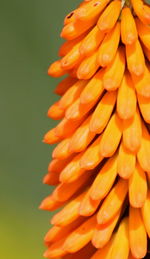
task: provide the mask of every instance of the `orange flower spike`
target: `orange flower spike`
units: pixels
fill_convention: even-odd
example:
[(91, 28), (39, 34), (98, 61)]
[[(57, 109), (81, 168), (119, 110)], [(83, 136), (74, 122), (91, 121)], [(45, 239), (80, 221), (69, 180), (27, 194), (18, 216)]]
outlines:
[(52, 221), (51, 219), (51, 224), (52, 224), (63, 227), (66, 226), (74, 221), (79, 218), (79, 207), (85, 195), (85, 192), (84, 192), (78, 196), (74, 199), (70, 201), (67, 205), (65, 205), (63, 209), (53, 216)]
[(91, 121), (91, 116), (89, 116), (81, 125), (76, 131), (72, 137), (69, 144), (69, 150), (71, 153), (76, 152), (80, 152), (86, 149), (86, 148), (94, 138), (96, 134), (90, 131), (89, 127), (90, 119)]
[(145, 121), (150, 124), (150, 98), (146, 98), (140, 95), (138, 95), (138, 101), (140, 109), (140, 110)]
[(83, 121), (84, 119), (84, 114), (82, 117), (75, 121), (70, 120), (66, 118), (65, 118), (56, 126), (55, 131), (56, 136), (58, 136), (60, 138), (67, 138), (72, 135), (79, 126)]
[(61, 160), (64, 159), (68, 158), (72, 153), (71, 151), (70, 153), (69, 147), (70, 139), (72, 138), (67, 138), (63, 140), (55, 147), (55, 148), (52, 153), (52, 158), (59, 159)]
[(150, 96), (150, 73), (147, 66), (145, 66), (145, 70), (143, 75), (139, 76), (135, 76), (137, 75), (132, 74), (132, 78), (134, 83), (134, 85), (136, 89), (137, 93), (147, 98), (149, 98)]
[(89, 169), (94, 169), (103, 159), (103, 158), (99, 153), (99, 144), (101, 140), (101, 136), (99, 136), (87, 149), (83, 154), (80, 161), (80, 166), (82, 169), (91, 170)]
[[(105, 157), (111, 157), (115, 152), (119, 144), (122, 134), (122, 121), (118, 116), (117, 114), (114, 114), (111, 118), (103, 134), (100, 144), (100, 154)], [(113, 136), (112, 134), (113, 131)]]
[(150, 173), (150, 135), (146, 127), (143, 122), (142, 127), (142, 141), (141, 146), (137, 154), (137, 156), (139, 163), (143, 170)]
[(85, 79), (83, 80), (89, 79), (95, 74), (99, 67), (99, 64), (97, 62), (97, 51), (95, 51), (92, 55), (84, 59), (79, 66), (78, 70), (77, 71), (77, 75), (78, 79)]
[(106, 6), (110, 1), (111, 0), (92, 0), (90, 1), (84, 6), (77, 10), (76, 14), (79, 20), (84, 21), (89, 22), (96, 18), (97, 19), (100, 14), (104, 9)]
[(76, 155), (68, 164), (62, 171), (60, 175), (60, 181), (64, 183), (67, 183), (72, 182), (76, 180), (83, 174), (86, 172), (85, 169), (80, 167), (80, 160), (83, 154), (84, 153), (79, 153), (81, 154)]
[(88, 34), (82, 42), (80, 47), (80, 51), (81, 55), (88, 56), (92, 54), (99, 46), (102, 41), (103, 41), (105, 34), (99, 30), (99, 29), (96, 25)]
[(105, 164), (100, 171), (96, 177), (91, 187), (90, 192), (91, 199), (96, 200), (101, 200), (105, 198), (109, 192), (112, 187), (117, 176), (117, 159), (115, 155), (114, 157), (110, 158)]
[(66, 74), (68, 72), (64, 70), (61, 65), (61, 60), (57, 60), (59, 61), (56, 61), (50, 65), (50, 67), (48, 69), (48, 75), (52, 77), (60, 77)]
[(130, 207), (129, 220), (129, 238), (131, 251), (133, 256), (135, 256), (135, 258), (142, 258), (146, 256), (147, 250), (147, 236), (145, 228), (143, 223), (140, 209), (138, 209)]
[(60, 36), (65, 39), (71, 41), (69, 40), (73, 40), (81, 36), (86, 32), (94, 25), (95, 25), (96, 21), (94, 18), (92, 21), (88, 22), (77, 21), (69, 23), (70, 24), (65, 25), (61, 32)]
[(130, 250), (129, 243), (128, 226), (129, 225), (128, 220), (128, 218), (124, 218), (120, 224), (118, 229), (116, 235), (113, 246), (111, 255), (111, 259), (127, 259), (129, 255), (129, 248)]
[(65, 242), (63, 247), (64, 251), (66, 251), (70, 253), (74, 253), (78, 251), (90, 242), (91, 239), (94, 231), (94, 229), (96, 225), (96, 217), (95, 215), (93, 216), (87, 220), (80, 226), (68, 236)]
[(52, 195), (53, 195), (54, 199), (55, 199), (60, 202), (63, 202), (69, 200), (81, 187), (82, 186), (86, 183), (89, 179), (90, 174), (88, 173), (87, 173), (82, 176), (82, 177), (71, 183), (62, 183), (57, 186)]
[(112, 1), (108, 6), (101, 15), (98, 21), (97, 25), (101, 31), (107, 32), (111, 30), (115, 25), (119, 17), (121, 10), (121, 1), (119, 0), (114, 0), (116, 1)]
[(149, 26), (144, 25), (137, 17), (136, 22), (137, 28), (139, 36), (144, 45), (150, 50), (150, 30)]
[(112, 219), (109, 223), (102, 225), (97, 225), (95, 230), (94, 233), (92, 241), (93, 245), (98, 249), (99, 248), (103, 248), (109, 241), (111, 237), (116, 226), (120, 216), (121, 211), (120, 209), (117, 213)]
[(121, 84), (118, 91), (117, 102), (117, 111), (119, 115), (120, 118), (125, 120), (133, 117), (136, 111), (136, 107), (137, 99), (135, 91), (132, 80), (129, 73), (127, 71), (124, 76)]
[(79, 80), (69, 88), (59, 101), (59, 106), (64, 110), (65, 110), (77, 100), (84, 89), (88, 82), (89, 81), (83, 80)]
[(60, 106), (60, 101), (56, 102), (49, 108), (49, 109), (47, 114), (49, 118), (51, 118), (55, 120), (58, 120), (63, 118), (65, 113)]
[(132, 152), (133, 152), (137, 153), (141, 145), (142, 137), (142, 131), (141, 118), (139, 113), (138, 110), (137, 110), (133, 118), (128, 120), (124, 120), (123, 140), (124, 146)]
[(55, 132), (55, 128), (52, 129), (45, 134), (44, 137), (43, 142), (47, 144), (54, 144), (59, 142), (61, 138), (57, 136), (56, 136)]
[(102, 248), (96, 251), (96, 253), (90, 258), (93, 259), (98, 259), (102, 258), (107, 259), (112, 259), (111, 256), (112, 250), (114, 243), (115, 234), (114, 234), (110, 241)]
[(139, 18), (144, 24), (149, 25), (150, 23), (150, 8), (148, 6), (144, 5), (143, 1), (141, 0), (131, 0), (131, 3), (136, 14)]
[(95, 103), (101, 96), (104, 90), (102, 83), (102, 79), (104, 74), (104, 70), (99, 70), (101, 71), (98, 71), (95, 75), (89, 82), (86, 86), (82, 93), (81, 94), (80, 99), (80, 103), (83, 104), (93, 103), (93, 102)]
[(56, 210), (64, 205), (64, 202), (60, 202), (54, 199), (53, 195), (50, 195), (44, 199), (41, 203), (39, 207), (40, 209), (45, 210), (52, 211)]
[(111, 91), (113, 92), (107, 92), (102, 98), (96, 108), (92, 116), (90, 123), (90, 131), (93, 132), (97, 133), (97, 134), (102, 132), (106, 126), (109, 120), (114, 108), (117, 96), (117, 92), (115, 91)]
[(117, 164), (117, 171), (120, 177), (124, 178), (125, 179), (129, 179), (129, 178), (133, 173), (135, 169), (136, 159), (136, 158), (135, 154), (130, 151), (125, 147), (123, 143), (121, 143), (119, 149), (118, 159)]
[(138, 35), (135, 21), (130, 9), (131, 8), (125, 7), (122, 9), (121, 18), (121, 36), (122, 42), (126, 45), (130, 45), (134, 43), (138, 39)]
[(143, 206), (146, 199), (147, 193), (147, 181), (145, 173), (137, 163), (134, 173), (132, 175), (129, 180), (129, 198), (131, 206), (135, 208), (141, 208)]
[(136, 74), (134, 75), (139, 76), (143, 74), (145, 69), (145, 60), (142, 48), (140, 43), (137, 39), (136, 42), (130, 45), (126, 45), (126, 51), (127, 65), (129, 70), (131, 74)]
[(79, 215), (84, 216), (90, 216), (94, 214), (94, 213), (97, 209), (101, 201), (102, 200), (92, 200), (90, 196), (90, 189), (89, 189), (83, 199), (80, 205), (79, 210)]
[(76, 83), (77, 79), (75, 79), (71, 77), (67, 76), (69, 77), (67, 77), (60, 82), (55, 89), (55, 90), (54, 92), (58, 95), (62, 96), (72, 85)]
[(150, 239), (150, 222), (149, 218), (150, 212), (150, 190), (148, 190), (148, 193), (144, 204), (141, 210), (142, 210), (142, 214), (143, 220), (147, 233)]
[(120, 179), (117, 184), (116, 184), (108, 195), (105, 199), (97, 215), (97, 218), (98, 224), (105, 224), (111, 220), (121, 208), (125, 199), (127, 195), (128, 189), (128, 181), (126, 180)]
[(106, 35), (98, 51), (98, 57), (97, 61), (100, 66), (105, 67), (109, 65), (113, 60), (116, 54), (118, 47), (120, 39), (120, 24), (118, 21), (117, 23), (113, 29), (107, 34)]
[(119, 47), (119, 48), (113, 61), (106, 69), (104, 74), (103, 81), (103, 85), (105, 89), (109, 91), (116, 90), (120, 85), (124, 74), (125, 68), (125, 56), (124, 49), (123, 47)]

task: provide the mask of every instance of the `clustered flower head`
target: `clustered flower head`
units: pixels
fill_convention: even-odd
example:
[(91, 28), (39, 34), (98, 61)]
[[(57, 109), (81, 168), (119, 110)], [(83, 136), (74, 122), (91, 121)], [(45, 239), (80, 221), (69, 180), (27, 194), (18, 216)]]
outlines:
[(59, 53), (60, 58), (49, 67), (48, 74), (54, 77), (66, 76), (56, 87), (55, 91), (61, 98), (48, 109), (48, 116), (55, 120), (59, 120), (57, 126), (49, 131), (44, 137), (44, 142), (50, 144), (56, 144), (52, 154), (52, 160), (48, 167), (48, 172), (44, 178), (44, 183), (55, 186), (54, 191), (41, 203), (40, 208), (50, 211), (58, 210), (51, 220), (52, 227), (45, 236), (45, 242), (47, 249), (44, 255), (46, 258), (79, 259), (133, 259), (150, 258), (148, 254), (148, 243), (150, 236), (150, 134), (148, 126), (150, 121), (150, 10), (149, 1), (135, 0), (84, 0), (79, 7), (66, 16), (61, 34), (65, 41), (60, 48)]

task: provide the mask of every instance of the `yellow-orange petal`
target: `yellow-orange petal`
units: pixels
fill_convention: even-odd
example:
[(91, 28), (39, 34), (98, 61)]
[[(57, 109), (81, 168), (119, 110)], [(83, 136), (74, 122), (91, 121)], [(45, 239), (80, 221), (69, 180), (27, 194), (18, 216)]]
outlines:
[(104, 70), (101, 70), (96, 73), (96, 74), (89, 82), (86, 86), (82, 93), (81, 94), (80, 99), (80, 103), (83, 104), (93, 103), (93, 102), (95, 103), (101, 96), (104, 90), (102, 83), (102, 79), (104, 74)]
[(141, 210), (142, 210), (142, 216), (143, 220), (147, 233), (150, 239), (150, 222), (149, 218), (150, 212), (150, 190), (148, 190), (147, 196), (144, 204)]
[(50, 130), (44, 135), (43, 142), (49, 144), (54, 144), (59, 142), (61, 138), (55, 134), (55, 128), (54, 128)]
[(71, 153), (69, 149), (70, 139), (72, 138), (67, 138), (63, 140), (62, 140), (55, 148), (52, 153), (53, 160), (54, 159), (58, 159), (62, 160), (63, 159), (67, 159), (72, 153), (72, 151)]
[(129, 119), (133, 117), (136, 111), (136, 107), (137, 99), (135, 91), (132, 80), (129, 73), (127, 71), (124, 76), (121, 84), (118, 91), (117, 102), (117, 111), (121, 119), (125, 119), (123, 120)]
[(129, 238), (131, 251), (133, 256), (135, 256), (135, 258), (144, 258), (147, 252), (147, 237), (145, 228), (143, 223), (140, 209), (138, 209), (130, 207), (129, 220)]
[(129, 225), (128, 220), (128, 218), (124, 218), (120, 224), (115, 237), (113, 246), (112, 251), (111, 258), (114, 259), (127, 259), (129, 255), (129, 248), (130, 250), (129, 242), (128, 225)]
[(93, 200), (100, 200), (104, 199), (109, 192), (113, 185), (117, 175), (117, 157), (115, 156), (111, 158), (105, 163), (105, 164), (99, 172), (94, 181), (91, 187), (90, 191), (90, 195)]
[(98, 134), (99, 132), (99, 134), (103, 131), (107, 124), (113, 111), (115, 104), (117, 96), (117, 92), (115, 91), (111, 91), (113, 92), (107, 92), (102, 98), (96, 108), (94, 112), (93, 113), (90, 123), (90, 131), (94, 132)]
[(70, 253), (74, 253), (78, 251), (82, 248), (89, 243), (92, 237), (96, 223), (96, 217), (95, 215), (93, 216), (87, 220), (80, 226), (68, 236), (65, 242), (63, 247), (64, 251), (66, 251)]
[(147, 98), (138, 94), (138, 101), (140, 109), (141, 112), (144, 119), (147, 123), (150, 123), (150, 98)]
[(120, 85), (124, 74), (125, 68), (125, 56), (124, 49), (123, 47), (119, 47), (114, 59), (108, 66), (105, 71), (103, 79), (103, 85), (105, 89), (109, 91), (116, 90)]
[(97, 215), (97, 218), (98, 224), (105, 224), (111, 220), (121, 208), (126, 197), (128, 190), (128, 181), (126, 180), (120, 179), (105, 199)]
[(50, 65), (50, 67), (48, 69), (48, 75), (54, 77), (59, 77), (64, 75), (68, 72), (64, 70), (61, 65), (61, 60), (57, 60), (59, 61), (56, 61)]
[(83, 192), (74, 199), (72, 199), (69, 203), (65, 205), (63, 209), (58, 212), (58, 213), (54, 215), (51, 221), (51, 225), (52, 224), (59, 226), (66, 226), (74, 221), (78, 219), (79, 215), (79, 208), (82, 201), (85, 195), (85, 192)]
[(122, 9), (121, 18), (121, 37), (122, 41), (125, 45), (132, 44), (137, 40), (138, 36), (137, 30), (135, 22), (135, 20), (129, 7), (125, 7)]
[(137, 39), (133, 44), (129, 45), (126, 45), (126, 55), (128, 70), (129, 70), (131, 74), (136, 74), (134, 75), (139, 76), (143, 74), (145, 69), (145, 59), (141, 45), (139, 41)]
[(149, 172), (150, 172), (150, 135), (148, 131), (148, 130), (144, 124), (143, 122), (142, 127), (142, 141), (141, 146), (137, 154), (137, 157), (140, 165), (143, 169), (144, 171)]
[(82, 177), (71, 183), (60, 183), (53, 192), (53, 194), (52, 194), (54, 198), (55, 199), (60, 202), (63, 202), (69, 200), (80, 188), (84, 186), (85, 183), (89, 180), (89, 176), (90, 176), (88, 172), (86, 175), (85, 173)]
[(144, 74), (140, 76), (137, 76), (133, 74), (132, 75), (133, 82), (136, 90), (138, 94), (139, 94), (147, 98), (149, 98), (150, 96), (150, 74), (149, 70), (147, 66), (145, 66)]
[(147, 181), (145, 173), (141, 167), (140, 167), (138, 163), (137, 162), (136, 167), (134, 172), (131, 176), (129, 180), (129, 200), (132, 207), (137, 208), (141, 208), (143, 206), (147, 196)]
[(119, 17), (121, 9), (121, 2), (120, 0), (116, 0), (114, 1), (113, 1), (109, 4), (101, 15), (99, 19), (97, 24), (100, 30), (106, 32), (107, 32), (112, 29), (115, 25)]
[(79, 209), (79, 215), (84, 216), (90, 216), (94, 214), (94, 213), (97, 209), (101, 201), (102, 200), (95, 200), (91, 199), (90, 193), (90, 189), (89, 189), (81, 202)]
[(54, 119), (54, 120), (58, 120), (63, 118), (65, 114), (64, 110), (60, 107), (60, 102), (58, 102), (60, 101), (56, 102), (51, 106), (50, 107), (48, 110), (48, 114), (47, 112), (48, 117)]
[(96, 25), (88, 34), (82, 42), (80, 48), (80, 53), (83, 55), (88, 56), (90, 55), (97, 49), (104, 38), (105, 34), (99, 30), (99, 29)]
[(116, 54), (116, 52), (118, 48), (120, 37), (120, 23), (118, 22), (112, 30), (107, 34), (106, 35), (102, 43), (99, 48), (98, 52), (98, 56), (97, 60), (99, 65), (103, 67), (105, 67), (109, 65), (113, 60)]
[(138, 109), (134, 115), (134, 117), (128, 120), (124, 120), (123, 125), (124, 123), (123, 138), (123, 142), (126, 148), (133, 152), (137, 153), (141, 145), (142, 135), (142, 131), (141, 118), (139, 112), (138, 113)]
[(98, 248), (102, 248), (108, 243), (112, 236), (114, 230), (116, 226), (120, 216), (121, 211), (120, 209), (114, 217), (113, 217), (111, 221), (106, 224), (101, 225), (97, 225), (95, 230), (94, 233), (92, 241), (93, 245), (98, 249)]
[(90, 55), (92, 56), (87, 57), (83, 60), (79, 66), (78, 70), (77, 71), (77, 78), (80, 79), (85, 79), (83, 80), (89, 79), (95, 74), (99, 67), (99, 64), (97, 62), (97, 51), (95, 51), (95, 52)]
[(65, 110), (77, 100), (84, 89), (86, 85), (89, 82), (85, 80), (79, 80), (69, 88), (59, 101), (59, 106), (64, 110)]
[(44, 199), (41, 203), (39, 207), (40, 209), (45, 210), (52, 211), (56, 210), (64, 205), (64, 202), (60, 202), (54, 199), (53, 195), (50, 195)]
[(69, 77), (67, 77), (60, 82), (56, 87), (55, 89), (55, 93), (61, 96), (62, 95), (78, 80), (71, 77), (67, 76)]
[(101, 136), (99, 136), (86, 150), (83, 154), (80, 161), (80, 166), (82, 169), (91, 170), (89, 169), (94, 169), (103, 159), (104, 158), (100, 155), (99, 150), (99, 144), (101, 140)]
[(137, 28), (139, 36), (141, 40), (148, 50), (150, 50), (150, 30), (149, 26), (144, 25), (137, 17), (136, 22)]
[(135, 169), (136, 159), (136, 155), (126, 148), (123, 143), (121, 143), (119, 149), (117, 164), (117, 171), (120, 177), (121, 177), (125, 179), (129, 179), (129, 178), (133, 173)]
[(95, 18), (97, 19), (99, 15), (110, 1), (111, 0), (100, 0), (102, 1), (98, 0), (99, 1), (95, 0), (93, 0), (89, 1), (86, 5), (84, 5), (79, 9), (78, 10), (76, 14), (79, 20), (84, 21), (85, 21), (89, 22)]
[[(122, 121), (118, 116), (117, 114), (114, 114), (111, 118), (103, 134), (100, 144), (100, 154), (105, 157), (111, 157), (115, 152), (116, 151), (120, 141), (122, 134)], [(113, 136), (112, 134), (113, 131)]]
[(131, 0), (131, 3), (133, 7), (134, 11), (139, 18), (144, 24), (149, 25), (150, 23), (150, 10), (149, 6), (145, 5), (143, 1), (141, 0)]
[(85, 169), (81, 168), (80, 165), (80, 160), (83, 154), (84, 153), (79, 153), (81, 154), (76, 155), (66, 166), (62, 171), (60, 175), (60, 181), (65, 183), (66, 181), (66, 183), (73, 182), (73, 181), (78, 179), (81, 175), (85, 173)]
[(89, 116), (81, 125), (76, 131), (73, 135), (70, 141), (69, 146), (69, 150), (71, 153), (76, 152), (81, 152), (87, 148), (87, 147), (91, 142), (94, 138), (96, 134), (90, 131), (89, 126), (91, 118), (91, 116)]

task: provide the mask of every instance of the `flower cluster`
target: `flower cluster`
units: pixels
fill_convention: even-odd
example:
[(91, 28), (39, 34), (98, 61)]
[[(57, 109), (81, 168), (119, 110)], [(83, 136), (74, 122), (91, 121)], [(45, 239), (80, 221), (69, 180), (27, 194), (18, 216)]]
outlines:
[(148, 253), (147, 245), (150, 235), (150, 135), (148, 125), (150, 121), (150, 17), (150, 6), (142, 0), (85, 0), (65, 18), (61, 36), (66, 40), (60, 48), (59, 53), (60, 58), (49, 67), (48, 74), (54, 77), (66, 76), (58, 85), (54, 91), (60, 96), (59, 101), (53, 104), (48, 111), (48, 116), (59, 121), (57, 126), (49, 131), (44, 137), (44, 142), (50, 144), (57, 144), (52, 154), (52, 160), (49, 165), (47, 174), (44, 178), (44, 183), (56, 186), (52, 194), (45, 198), (40, 207), (46, 210), (51, 211), (61, 208), (51, 220), (53, 226), (45, 236), (45, 243), (48, 248), (44, 255), (47, 258), (80, 259), (125, 259), (144, 258)]

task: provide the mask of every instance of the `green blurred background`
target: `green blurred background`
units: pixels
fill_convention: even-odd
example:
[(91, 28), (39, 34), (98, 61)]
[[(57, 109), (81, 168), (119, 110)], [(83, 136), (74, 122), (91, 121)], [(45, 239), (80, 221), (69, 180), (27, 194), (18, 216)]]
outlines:
[(0, 14), (0, 79), (0, 116), (1, 120), (0, 127), (0, 172), (1, 176), (0, 187), (0, 259), (41, 259), (43, 251), (43, 236), (49, 228), (49, 220), (52, 214), (37, 209), (40, 202), (50, 191), (50, 187), (42, 185), (41, 180), (47, 170), (47, 166), (51, 155), (51, 147), (41, 143), (43, 134), (51, 128), (55, 123), (46, 117), (47, 108), (58, 98), (52, 92), (58, 80), (56, 79), (50, 79), (47, 75), (47, 68), (50, 63), (57, 58), (57, 51), (61, 41), (59, 35), (62, 25), (63, 17), (79, 3), (79, 0), (32, 0), (28, 1), (16, 0), (1, 1)]

